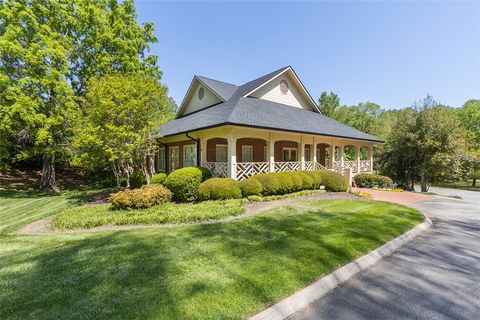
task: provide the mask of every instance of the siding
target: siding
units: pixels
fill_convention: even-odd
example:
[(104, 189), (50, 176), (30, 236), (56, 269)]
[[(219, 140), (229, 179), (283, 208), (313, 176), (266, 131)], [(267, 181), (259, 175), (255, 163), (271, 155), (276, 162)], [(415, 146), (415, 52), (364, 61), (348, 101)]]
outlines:
[[(261, 87), (250, 95), (252, 97), (258, 98), (275, 102), (303, 109), (312, 110), (308, 103), (300, 92), (300, 88), (297, 87), (296, 81), (292, 79), (287, 75), (283, 74)], [(280, 89), (280, 82), (283, 80), (287, 81), (289, 88), (288, 92), (285, 94), (282, 93)]]
[[(192, 91), (193, 93), (188, 104), (187, 104), (183, 113), (185, 115), (212, 105), (222, 102), (213, 92), (203, 85), (197, 81)], [(205, 88), (204, 89), (204, 96), (201, 101), (198, 97), (198, 92), (201, 87)]]

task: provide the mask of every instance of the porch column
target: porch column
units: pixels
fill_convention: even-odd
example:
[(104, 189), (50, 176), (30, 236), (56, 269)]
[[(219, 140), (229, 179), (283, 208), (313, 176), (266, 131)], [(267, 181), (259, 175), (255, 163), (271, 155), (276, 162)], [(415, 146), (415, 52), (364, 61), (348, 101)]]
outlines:
[(236, 180), (236, 139), (234, 135), (233, 134), (226, 140), (228, 141), (227, 152), (228, 169), (227, 171), (228, 177), (229, 177)]
[(368, 148), (368, 158), (370, 162), (370, 172), (373, 172), (373, 145), (370, 145)]
[(357, 162), (357, 171), (355, 172), (359, 173), (360, 171), (360, 148), (359, 146), (355, 146), (355, 158)]
[(275, 171), (274, 156), (274, 149), (275, 141), (272, 136), (270, 133), (270, 135), (267, 148), (268, 148), (269, 153), (268, 151), (269, 170), (270, 172), (274, 172)]
[(303, 136), (301, 136), (301, 141), (300, 145), (301, 147), (301, 151), (300, 166), (301, 170), (305, 170), (305, 145)]
[(332, 169), (334, 168), (335, 154), (335, 146), (332, 142), (332, 144), (329, 144), (329, 168)]
[(341, 168), (343, 169), (344, 165), (344, 155), (343, 157), (344, 146), (342, 145), (340, 146), (339, 147), (339, 159)]
[(315, 139), (315, 137), (313, 137), (312, 146), (312, 150), (309, 152), (313, 153), (312, 156), (313, 166), (313, 170), (316, 170), (317, 156), (317, 145)]
[(200, 152), (200, 165), (201, 165), (205, 162), (207, 162), (207, 139), (204, 137), (203, 136), (200, 140), (201, 149)]

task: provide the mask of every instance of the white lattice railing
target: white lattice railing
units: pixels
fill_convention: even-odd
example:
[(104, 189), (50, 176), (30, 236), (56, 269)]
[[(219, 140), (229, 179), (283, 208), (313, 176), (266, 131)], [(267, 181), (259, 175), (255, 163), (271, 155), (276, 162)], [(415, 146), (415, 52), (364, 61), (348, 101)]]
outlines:
[(253, 175), (262, 173), (266, 173), (270, 171), (270, 163), (268, 162), (240, 162), (236, 164), (236, 174), (237, 180), (242, 180), (247, 178)]
[(305, 161), (304, 164), (304, 169), (310, 171), (314, 170), (314, 162), (312, 161)]
[(333, 168), (331, 168), (335, 171), (342, 172), (343, 168), (342, 169), (341, 162), (339, 161), (333, 161)]
[(346, 160), (348, 161), (344, 161), (344, 164), (342, 169), (349, 168), (352, 170), (352, 173), (357, 173), (358, 171), (358, 162), (355, 160)]
[(360, 165), (359, 172), (371, 172), (371, 161), (369, 160), (360, 160)]
[(277, 172), (290, 172), (300, 170), (300, 162), (275, 162), (274, 165), (274, 171)]
[(315, 168), (314, 170), (328, 169), (326, 167), (317, 162), (315, 162)]
[(213, 176), (216, 177), (227, 177), (228, 175), (228, 163), (226, 162), (204, 162), (203, 161), (202, 166), (210, 170), (211, 171)]

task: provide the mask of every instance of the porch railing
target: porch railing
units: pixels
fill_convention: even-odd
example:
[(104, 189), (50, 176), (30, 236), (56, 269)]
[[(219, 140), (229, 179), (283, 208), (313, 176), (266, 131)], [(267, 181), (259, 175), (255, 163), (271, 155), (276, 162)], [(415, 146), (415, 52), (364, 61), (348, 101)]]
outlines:
[(236, 174), (237, 180), (241, 180), (246, 179), (253, 175), (261, 173), (265, 173), (270, 172), (270, 163), (268, 162), (240, 162), (236, 164)]
[(360, 163), (359, 172), (370, 172), (371, 170), (371, 161), (369, 160), (360, 160)]
[(358, 162), (355, 160), (347, 160), (349, 161), (344, 161), (343, 169), (344, 168), (350, 168), (352, 171), (352, 173), (357, 173), (358, 171)]
[(297, 171), (301, 169), (301, 162), (275, 162), (274, 165), (274, 171), (277, 172), (290, 172)]
[(213, 176), (216, 177), (228, 177), (228, 163), (226, 162), (204, 162), (203, 161), (202, 166), (210, 170), (211, 171)]

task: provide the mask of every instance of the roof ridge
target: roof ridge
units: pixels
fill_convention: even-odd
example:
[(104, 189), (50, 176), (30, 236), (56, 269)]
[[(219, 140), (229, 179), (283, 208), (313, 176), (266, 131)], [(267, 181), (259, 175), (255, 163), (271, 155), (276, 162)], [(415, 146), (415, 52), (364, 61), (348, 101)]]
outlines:
[(196, 77), (205, 79), (213, 81), (219, 82), (230, 85), (238, 87), (238, 85), (232, 83), (219, 80), (203, 76), (199, 75), (195, 75)]

